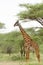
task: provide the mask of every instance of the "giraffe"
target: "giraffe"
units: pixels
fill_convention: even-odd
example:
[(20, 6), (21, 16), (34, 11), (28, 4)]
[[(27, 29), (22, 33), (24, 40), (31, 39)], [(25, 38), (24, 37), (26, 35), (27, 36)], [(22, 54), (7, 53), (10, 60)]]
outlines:
[(25, 54), (26, 60), (30, 59), (29, 58), (29, 56), (30, 50), (34, 51), (36, 54), (36, 56), (39, 62), (40, 62), (40, 58), (39, 47), (37, 43), (31, 39), (31, 38), (25, 31), (22, 27), (19, 22), (19, 20), (17, 20), (17, 21), (14, 25), (14, 26), (18, 26), (24, 39), (25, 44), (24, 42)]

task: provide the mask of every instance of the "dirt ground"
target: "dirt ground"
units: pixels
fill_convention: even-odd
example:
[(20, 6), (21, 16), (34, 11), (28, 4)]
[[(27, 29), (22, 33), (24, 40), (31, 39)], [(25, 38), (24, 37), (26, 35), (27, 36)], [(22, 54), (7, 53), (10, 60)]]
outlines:
[(17, 62), (0, 62), (0, 65), (19, 65), (19, 63)]
[(0, 62), (0, 65), (20, 65), (18, 63), (14, 62)]
[(33, 62), (29, 63), (31, 62), (24, 62), (12, 61), (6, 62), (8, 61), (3, 61), (5, 62), (0, 62), (0, 65), (30, 65), (28, 64), (33, 65), (43, 65), (42, 63)]
[(24, 63), (16, 61), (12, 62), (13, 61), (8, 62), (4, 61), (5, 62), (0, 62), (0, 65), (24, 65), (26, 63), (22, 62)]

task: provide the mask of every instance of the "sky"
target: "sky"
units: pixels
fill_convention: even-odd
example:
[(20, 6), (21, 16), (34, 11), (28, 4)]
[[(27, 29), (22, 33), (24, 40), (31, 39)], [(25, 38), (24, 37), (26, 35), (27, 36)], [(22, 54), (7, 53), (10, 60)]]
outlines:
[[(17, 30), (18, 29), (18, 27), (16, 27), (14, 28), (14, 26), (13, 26), (16, 21), (18, 19), (16, 15), (17, 15), (17, 13), (19, 13), (21, 11), (24, 10), (24, 8), (21, 8), (19, 7), (19, 4), (23, 4), (23, 3), (31, 3), (31, 4), (41, 3), (42, 2), (42, 0), (0, 0), (0, 21), (1, 23), (5, 23), (5, 27), (6, 27), (6, 29), (0, 29), (0, 33), (7, 33), (13, 31), (13, 30)], [(35, 22), (33, 21), (33, 22), (31, 21), (31, 22), (24, 23), (25, 24), (21, 23), (22, 26), (25, 28), (27, 28), (27, 27), (29, 28), (29, 27), (37, 27), (37, 26), (42, 26), (38, 22)], [(34, 22), (34, 23), (33, 23)]]

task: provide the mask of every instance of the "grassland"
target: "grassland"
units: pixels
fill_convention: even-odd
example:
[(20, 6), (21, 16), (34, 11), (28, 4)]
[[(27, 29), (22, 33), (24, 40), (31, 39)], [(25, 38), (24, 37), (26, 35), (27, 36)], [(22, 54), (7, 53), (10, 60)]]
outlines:
[(22, 59), (18, 53), (18, 55), (16, 54), (11, 54), (10, 56), (7, 54), (0, 54), (0, 65), (43, 65), (43, 54), (40, 54), (41, 58), (40, 63), (38, 62), (36, 57), (35, 54), (30, 53), (30, 58), (27, 62), (23, 57)]
[[(29, 29), (26, 30), (26, 31), (31, 37), (34, 41), (36, 41), (39, 46), (40, 52), (40, 60), (41, 58), (40, 63), (38, 62), (36, 56), (34, 52), (34, 55), (31, 51), (30, 56), (30, 58), (27, 63), (26, 60), (23, 55), (22, 58), (20, 52), (21, 47), (20, 49), (21, 46), (24, 42), (23, 38), (20, 32), (13, 32), (6, 34), (0, 34), (0, 65), (43, 65), (43, 29), (42, 29), (38, 31), (37, 32), (32, 29), (27, 30)], [(11, 50), (8, 49), (9, 47), (10, 49)], [(9, 53), (10, 50), (10, 55)]]

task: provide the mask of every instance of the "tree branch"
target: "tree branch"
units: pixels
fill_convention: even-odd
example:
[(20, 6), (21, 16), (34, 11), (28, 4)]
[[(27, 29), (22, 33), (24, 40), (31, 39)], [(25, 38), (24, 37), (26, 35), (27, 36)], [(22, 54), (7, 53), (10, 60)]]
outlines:
[(37, 18), (36, 20), (43, 26), (43, 19), (41, 18)]

